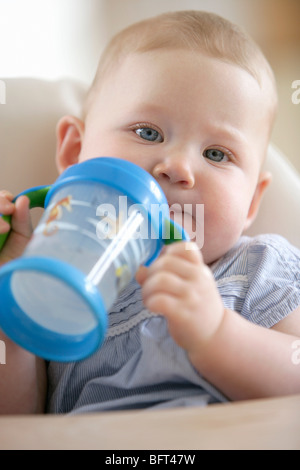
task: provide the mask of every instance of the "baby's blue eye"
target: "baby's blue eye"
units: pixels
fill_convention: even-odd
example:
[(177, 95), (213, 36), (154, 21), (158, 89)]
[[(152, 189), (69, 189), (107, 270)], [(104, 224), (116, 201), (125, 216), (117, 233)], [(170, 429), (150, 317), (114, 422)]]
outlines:
[(228, 161), (228, 157), (227, 156), (223, 151), (216, 149), (208, 149), (204, 151), (203, 156), (214, 162), (219, 162)]
[(146, 140), (153, 142), (161, 142), (164, 140), (163, 139), (160, 133), (156, 130), (148, 127), (143, 127), (145, 128), (141, 128), (135, 129), (136, 134), (143, 139)]

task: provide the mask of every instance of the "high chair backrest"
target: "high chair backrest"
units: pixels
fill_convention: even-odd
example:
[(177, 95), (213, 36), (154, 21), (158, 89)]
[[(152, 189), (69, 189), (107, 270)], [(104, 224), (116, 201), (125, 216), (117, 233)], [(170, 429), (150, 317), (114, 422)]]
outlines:
[(272, 181), (263, 198), (258, 216), (251, 227), (246, 233), (250, 235), (265, 233), (276, 233), (281, 235), (288, 239), (291, 243), (300, 248), (300, 178), (299, 174), (279, 149), (278, 150), (272, 143), (269, 147), (267, 160), (265, 166), (272, 174)]

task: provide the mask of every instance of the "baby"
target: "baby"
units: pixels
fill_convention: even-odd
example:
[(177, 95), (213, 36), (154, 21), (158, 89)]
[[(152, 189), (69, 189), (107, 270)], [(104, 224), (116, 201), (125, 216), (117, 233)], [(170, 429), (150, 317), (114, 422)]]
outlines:
[[(104, 344), (92, 357), (77, 363), (44, 363), (11, 342), (0, 333), (7, 346), (7, 366), (1, 368), (0, 385), (0, 409), (2, 413), (25, 413), (46, 411), (52, 413), (78, 413), (95, 411), (196, 405), (202, 406), (215, 402), (256, 398), (300, 392), (300, 373), (291, 360), (293, 342), (300, 337), (300, 252), (279, 236), (267, 235), (249, 238), (242, 235), (254, 220), (271, 175), (262, 170), (276, 112), (276, 90), (272, 71), (258, 47), (236, 26), (214, 14), (197, 11), (182, 11), (162, 15), (131, 26), (114, 37), (102, 56), (94, 82), (87, 96), (82, 119), (71, 116), (64, 116), (57, 125), (57, 165), (60, 172), (78, 162), (101, 156), (119, 157), (139, 165), (155, 177), (163, 189), (169, 204), (192, 207), (186, 228), (192, 236), (197, 232), (196, 204), (204, 204), (204, 244), (197, 247), (197, 239), (169, 245), (149, 268), (140, 268), (136, 278), (121, 295), (109, 314), (109, 330)], [(13, 215), (13, 231), (0, 255), (1, 264), (21, 254), (31, 234), (27, 197), (21, 197), (12, 205), (12, 195), (3, 190), (0, 195), (0, 212)], [(8, 230), (7, 224), (0, 220), (0, 233)]]

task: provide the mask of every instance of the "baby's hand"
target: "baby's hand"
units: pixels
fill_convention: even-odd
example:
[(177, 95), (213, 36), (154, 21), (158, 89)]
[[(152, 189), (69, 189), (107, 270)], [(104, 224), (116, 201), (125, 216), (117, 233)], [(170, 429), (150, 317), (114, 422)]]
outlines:
[(142, 286), (144, 304), (151, 312), (163, 315), (168, 321), (170, 333), (179, 346), (183, 348), (191, 355), (199, 351), (204, 344), (211, 340), (221, 324), (224, 313), (224, 307), (212, 274), (209, 268), (204, 264), (201, 253), (196, 244), (192, 242), (178, 242), (168, 246), (156, 261), (148, 268), (142, 268), (138, 271), (136, 279)]
[[(11, 224), (11, 232), (3, 248), (0, 252), (0, 265), (1, 265), (21, 255), (31, 236), (32, 232), (32, 228), (29, 213), (29, 201), (26, 196), (22, 196), (14, 203), (12, 203), (13, 198), (12, 194), (4, 190), (0, 192), (0, 214), (5, 215), (12, 215)], [(0, 216), (0, 234), (7, 233), (10, 229), (10, 225)]]

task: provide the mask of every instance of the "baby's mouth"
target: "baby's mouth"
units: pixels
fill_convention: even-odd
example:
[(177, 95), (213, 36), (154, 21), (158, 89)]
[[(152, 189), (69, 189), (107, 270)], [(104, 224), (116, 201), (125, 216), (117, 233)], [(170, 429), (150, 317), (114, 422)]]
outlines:
[(174, 219), (174, 217), (180, 217), (184, 218), (185, 215), (189, 215), (192, 219), (193, 217), (193, 208), (192, 204), (186, 204), (182, 205), (179, 203), (171, 203), (173, 204), (168, 203), (169, 208), (170, 218)]
[(176, 204), (169, 205), (169, 213), (170, 219), (174, 220), (175, 223), (183, 227), (190, 237), (191, 239), (194, 238), (195, 221), (194, 221), (192, 205), (188, 204), (182, 206), (178, 203), (174, 203)]
[(200, 248), (204, 245), (204, 204), (196, 204), (196, 206), (192, 204), (188, 204), (180, 205), (179, 203), (169, 204), (169, 213), (170, 219), (174, 220), (175, 223), (183, 227), (185, 231), (189, 236), (191, 241), (195, 241)]

